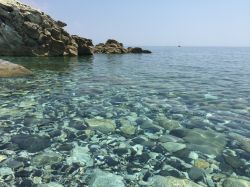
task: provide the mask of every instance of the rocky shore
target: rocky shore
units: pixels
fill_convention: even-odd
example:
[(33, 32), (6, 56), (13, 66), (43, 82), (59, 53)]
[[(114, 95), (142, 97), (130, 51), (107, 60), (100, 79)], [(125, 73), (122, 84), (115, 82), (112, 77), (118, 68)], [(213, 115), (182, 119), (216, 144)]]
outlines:
[(0, 56), (78, 56), (91, 55), (94, 53), (120, 54), (129, 53), (150, 53), (150, 51), (139, 48), (124, 48), (122, 44), (114, 40), (109, 40), (104, 44), (93, 45), (92, 40), (69, 34), (64, 28), (67, 24), (61, 21), (57, 21), (53, 19), (45, 13), (13, 0), (0, 0)]

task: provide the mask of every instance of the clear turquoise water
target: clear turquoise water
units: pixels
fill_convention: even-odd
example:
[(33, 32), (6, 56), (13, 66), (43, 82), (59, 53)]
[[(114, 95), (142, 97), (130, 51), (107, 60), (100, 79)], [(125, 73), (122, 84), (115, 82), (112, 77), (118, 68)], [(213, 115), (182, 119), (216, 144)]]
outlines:
[[(7, 177), (2, 174), (4, 183), (22, 186), (27, 181), (34, 184), (54, 182), (67, 186), (88, 185), (88, 173), (97, 168), (122, 176), (125, 186), (139, 186), (148, 182), (148, 178), (158, 175), (180, 178), (187, 178), (201, 184), (208, 185), (207, 178), (211, 179), (213, 184), (222, 184), (223, 180), (233, 174), (237, 176), (250, 178), (250, 49), (250, 48), (198, 48), (152, 47), (153, 54), (136, 55), (132, 54), (120, 55), (96, 55), (92, 57), (70, 58), (24, 58), (4, 57), (4, 59), (23, 65), (34, 72), (34, 76), (29, 78), (9, 79), (0, 79), (0, 155), (6, 156), (5, 160), (0, 163), (2, 168), (12, 168)], [(96, 130), (88, 131), (90, 128), (85, 119), (101, 118), (113, 120), (116, 126), (115, 130), (108, 134)], [(198, 155), (200, 159), (210, 163), (209, 168), (203, 168), (206, 176), (194, 180), (189, 172), (197, 158), (189, 158), (190, 152)], [(34, 143), (34, 136), (39, 139), (38, 144), (43, 144), (44, 139), (49, 138), (50, 143), (41, 148), (36, 149), (21, 145), (20, 141), (24, 141), (24, 137), (14, 138), (20, 136), (32, 136), (28, 144)], [(78, 152), (77, 147), (87, 147), (85, 155), (89, 159), (71, 162), (69, 158), (74, 157), (74, 151)], [(122, 118), (135, 127), (135, 131), (130, 136), (121, 132)], [(50, 152), (58, 154), (45, 159), (49, 160), (55, 158), (53, 162), (34, 162), (35, 156)], [(163, 146), (167, 142), (180, 144), (186, 146), (178, 151), (170, 151)], [(143, 147), (142, 153), (137, 153), (135, 159), (130, 158), (136, 144)], [(160, 116), (171, 121), (170, 127), (163, 127), (159, 122)], [(121, 147), (130, 151), (119, 155), (116, 151)], [(14, 168), (10, 166), (13, 161), (18, 161), (21, 166)], [(112, 158), (117, 162), (112, 165), (108, 163), (106, 158)], [(160, 158), (164, 164), (156, 167), (156, 163)], [(37, 170), (42, 172), (41, 177), (33, 174)], [(22, 171), (29, 171), (27, 175), (17, 175)], [(59, 149), (63, 145), (68, 145), (69, 149)], [(153, 158), (152, 153), (157, 153), (159, 157)], [(177, 160), (181, 160), (185, 163), (177, 164)], [(62, 171), (62, 167), (68, 167), (68, 170)], [(172, 127), (173, 121), (179, 125)], [(137, 167), (129, 166), (138, 163)], [(169, 171), (177, 171), (178, 174)], [(92, 164), (88, 165), (89, 160)]]

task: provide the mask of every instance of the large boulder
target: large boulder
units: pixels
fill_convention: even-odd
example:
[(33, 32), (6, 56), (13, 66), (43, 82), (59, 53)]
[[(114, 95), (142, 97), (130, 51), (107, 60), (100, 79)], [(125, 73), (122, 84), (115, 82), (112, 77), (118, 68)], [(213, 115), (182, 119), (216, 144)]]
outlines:
[[(74, 39), (62, 28), (66, 26), (66, 24), (60, 21), (56, 21), (49, 16), (42, 12), (20, 3), (14, 0), (0, 0), (0, 55), (5, 56), (74, 56), (78, 55), (78, 45)], [(90, 50), (87, 45), (85, 50)]]
[(24, 67), (16, 64), (11, 63), (7, 61), (1, 60), (0, 58), (0, 77), (6, 77), (4, 78), (13, 77), (19, 77), (28, 76), (32, 75), (32, 72)]
[(148, 54), (153, 53), (151, 51), (147, 50), (145, 50), (139, 47), (135, 47), (133, 48), (129, 47), (128, 49), (128, 53), (133, 53), (135, 54), (148, 53)]
[(134, 48), (129, 47), (128, 49), (124, 48), (124, 45), (121, 43), (113, 39), (108, 39), (105, 44), (103, 43), (97, 44), (94, 49), (94, 53), (114, 54), (118, 54), (135, 53), (151, 53), (151, 51), (136, 47)]
[(73, 40), (74, 39), (78, 46), (78, 55), (80, 56), (89, 55), (93, 55), (93, 46), (94, 46), (92, 42), (92, 40), (80, 37), (76, 35), (72, 35)]
[(96, 53), (113, 54), (123, 54), (128, 52), (127, 49), (124, 48), (122, 43), (120, 43), (117, 41), (113, 39), (109, 39), (105, 44), (101, 43), (95, 46), (94, 51)]

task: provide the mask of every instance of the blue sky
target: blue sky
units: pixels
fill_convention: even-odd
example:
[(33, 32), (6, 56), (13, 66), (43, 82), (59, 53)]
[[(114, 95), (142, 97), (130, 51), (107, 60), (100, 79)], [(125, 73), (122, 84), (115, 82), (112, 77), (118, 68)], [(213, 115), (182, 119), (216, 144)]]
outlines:
[(135, 45), (174, 46), (178, 45), (191, 46), (250, 46), (250, 0), (71, 0), (20, 0), (20, 1), (33, 6), (44, 11), (56, 19), (62, 20), (69, 25), (65, 28), (72, 34), (77, 34), (81, 36), (93, 39), (94, 43), (103, 42), (109, 38), (114, 38), (128, 45)]

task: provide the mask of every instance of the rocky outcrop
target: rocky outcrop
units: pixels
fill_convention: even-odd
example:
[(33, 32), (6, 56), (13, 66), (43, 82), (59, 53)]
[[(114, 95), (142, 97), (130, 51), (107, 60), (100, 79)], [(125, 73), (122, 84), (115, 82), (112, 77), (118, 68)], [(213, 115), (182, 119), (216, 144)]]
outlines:
[(19, 77), (28, 76), (32, 75), (32, 72), (31, 71), (27, 69), (22, 66), (8, 62), (9, 61), (5, 61), (0, 59), (0, 77), (2, 78)]
[(111, 39), (109, 39), (105, 44), (101, 43), (95, 46), (94, 51), (94, 53), (98, 53), (113, 54), (123, 54), (128, 52), (128, 50), (123, 47), (123, 44), (118, 42), (118, 41)]
[(147, 54), (152, 53), (151, 51), (142, 49), (143, 48), (137, 47), (133, 48), (129, 47), (128, 49), (128, 53), (133, 53), (137, 54), (144, 53), (149, 53)]
[(89, 55), (93, 55), (93, 46), (94, 46), (92, 42), (92, 40), (80, 37), (76, 35), (73, 35), (72, 38), (74, 39), (78, 46), (78, 55), (80, 56)]
[(0, 55), (17, 56), (75, 56), (79, 54), (78, 49), (82, 47), (82, 46), (79, 47), (74, 38), (62, 28), (66, 26), (66, 24), (60, 21), (55, 21), (49, 16), (43, 13), (28, 6), (22, 4), (14, 0), (0, 0)]
[(15, 0), (0, 0), (0, 56), (78, 56), (91, 55), (94, 53), (117, 54), (132, 53), (151, 53), (150, 51), (139, 48), (124, 48), (123, 44), (111, 39), (104, 44), (99, 44), (94, 46), (91, 40), (74, 35), (72, 36), (63, 29), (67, 24), (60, 21), (56, 21), (44, 13), (29, 6), (22, 4)]
[(113, 39), (109, 39), (105, 44), (103, 43), (101, 43), (95, 46), (93, 52), (94, 50), (94, 53), (114, 54), (118, 54), (133, 53), (141, 54), (142, 53), (151, 53), (151, 51), (142, 49), (143, 48), (136, 47), (134, 48), (130, 47), (126, 49), (127, 48), (124, 48), (123, 44)]

